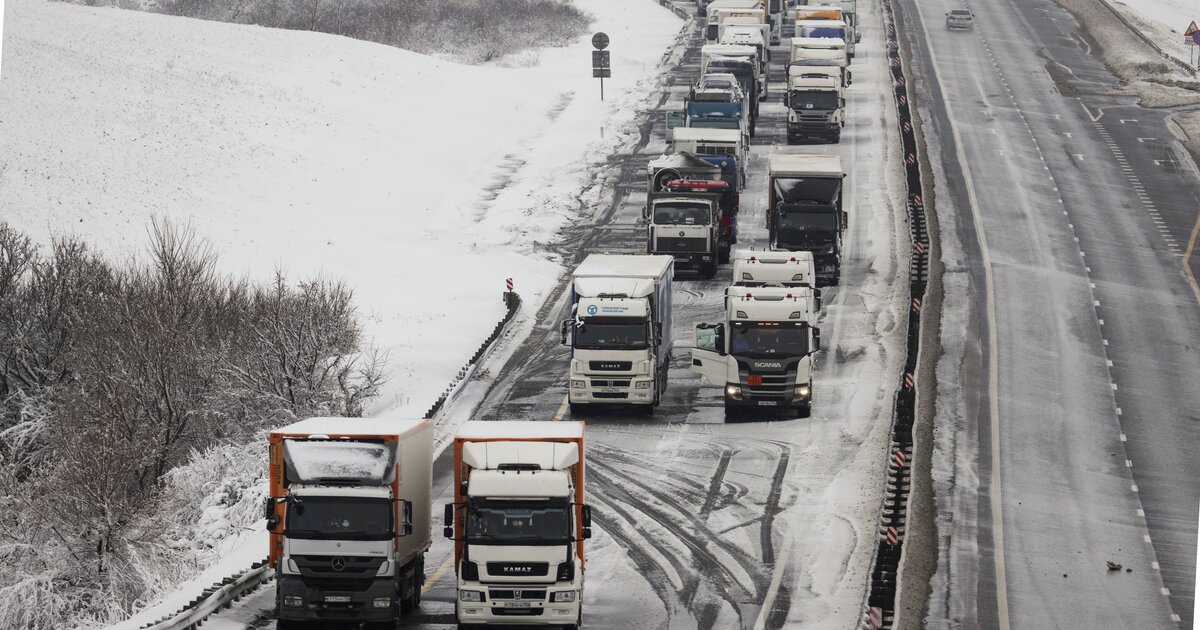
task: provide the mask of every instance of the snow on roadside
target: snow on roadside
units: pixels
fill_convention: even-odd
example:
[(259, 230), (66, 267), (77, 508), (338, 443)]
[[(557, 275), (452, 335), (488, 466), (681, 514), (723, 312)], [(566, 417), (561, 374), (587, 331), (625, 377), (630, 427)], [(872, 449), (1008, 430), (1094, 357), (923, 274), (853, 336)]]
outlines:
[(1160, 48), (1177, 59), (1188, 62), (1193, 54), (1183, 35), (1191, 20), (1200, 21), (1200, 10), (1194, 2), (1181, 0), (1109, 0), (1128, 19), (1134, 24), (1138, 26), (1142, 33), (1154, 40)]

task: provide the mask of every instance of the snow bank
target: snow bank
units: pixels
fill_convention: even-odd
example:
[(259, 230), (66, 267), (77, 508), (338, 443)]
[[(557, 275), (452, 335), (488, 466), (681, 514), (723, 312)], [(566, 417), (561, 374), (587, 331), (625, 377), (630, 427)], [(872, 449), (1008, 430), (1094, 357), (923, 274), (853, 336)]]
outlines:
[(390, 380), (374, 411), (421, 415), (502, 314), (504, 278), (512, 276), (531, 313), (561, 273), (558, 257), (543, 252), (565, 222), (579, 217), (581, 191), (591, 183), (591, 172), (618, 142), (647, 90), (663, 51), (680, 29), (678, 17), (646, 0), (580, 0), (612, 40), (613, 79), (605, 82), (607, 101), (601, 102), (591, 68), (588, 37), (567, 48), (542, 50), (490, 66), (464, 66), (393, 48), (316, 33), (278, 30), (33, 0), (9, 1), (0, 84), (0, 198), (7, 222), (44, 242), (56, 235), (78, 234), (117, 257), (142, 249), (149, 217), (161, 214), (192, 225), (217, 246), (226, 270), (263, 280), (281, 266), (293, 280), (319, 274), (345, 278), (354, 289), (368, 335), (390, 355)]

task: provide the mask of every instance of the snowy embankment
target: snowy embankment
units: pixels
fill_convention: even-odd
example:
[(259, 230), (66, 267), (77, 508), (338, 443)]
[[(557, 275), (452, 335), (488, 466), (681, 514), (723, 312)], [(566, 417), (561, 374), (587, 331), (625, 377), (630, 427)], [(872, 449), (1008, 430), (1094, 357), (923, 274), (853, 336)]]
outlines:
[[(591, 46), (586, 36), (570, 47), (530, 51), (487, 66), (464, 66), (398, 49), (317, 33), (278, 30), (33, 0), (7, 0), (0, 100), (0, 219), (47, 244), (53, 237), (77, 234), (116, 260), (143, 251), (149, 218), (162, 215), (189, 225), (215, 246), (225, 271), (263, 281), (281, 267), (293, 282), (319, 274), (345, 279), (354, 291), (367, 336), (389, 355), (390, 380), (370, 413), (421, 416), (502, 315), (504, 278), (513, 277), (527, 313), (535, 312), (562, 272), (560, 259), (546, 249), (569, 220), (589, 220), (588, 201), (599, 198), (592, 176), (614, 148), (629, 139), (639, 105), (654, 88), (659, 60), (682, 26), (677, 16), (648, 0), (576, 0), (612, 38), (612, 75), (601, 103), (598, 82), (590, 76)], [(218, 501), (199, 526), (211, 539), (193, 542), (202, 566), (220, 557), (192, 586), (166, 596), (140, 620), (173, 609), (217, 577), (235, 572), (265, 553), (265, 543), (245, 511)], [(224, 488), (199, 488), (197, 496), (220, 497)]]
[(1192, 0), (1107, 0), (1146, 36), (1153, 40), (1160, 49), (1178, 59), (1188, 62), (1195, 56), (1184, 34), (1191, 20), (1200, 20), (1200, 10)]

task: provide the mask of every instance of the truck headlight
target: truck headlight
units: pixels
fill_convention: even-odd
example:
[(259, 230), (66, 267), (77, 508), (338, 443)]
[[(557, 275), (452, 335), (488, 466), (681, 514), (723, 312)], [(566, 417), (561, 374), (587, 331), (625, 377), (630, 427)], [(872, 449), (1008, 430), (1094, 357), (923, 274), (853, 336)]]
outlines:
[(286, 607), (300, 607), (304, 606), (304, 601), (302, 596), (296, 596), (288, 595), (283, 597), (283, 602)]
[(477, 603), (482, 601), (482, 591), (466, 590), (462, 590), (459, 594), (460, 600), (464, 602), (475, 602)]
[(387, 608), (391, 606), (391, 597), (379, 597), (373, 599), (372, 604), (374, 608)]
[(381, 564), (377, 572), (377, 576), (383, 576), (388, 575), (391, 567), (390, 561), (384, 560)]
[(586, 389), (586, 380), (576, 380), (572, 379), (571, 382), (571, 389)]
[(806, 278), (804, 278), (804, 274), (794, 274), (791, 281), (798, 282), (802, 281)]
[(576, 598), (576, 591), (559, 591), (552, 594), (552, 602), (557, 603), (574, 602)]
[(740, 385), (728, 384), (725, 389), (725, 393), (726, 397), (731, 398), (737, 400), (741, 399), (742, 395), (742, 389)]
[(811, 385), (800, 385), (795, 388), (795, 397), (803, 400), (807, 400), (811, 398)]
[(651, 381), (635, 381), (635, 389), (643, 390), (650, 389), (651, 385)]

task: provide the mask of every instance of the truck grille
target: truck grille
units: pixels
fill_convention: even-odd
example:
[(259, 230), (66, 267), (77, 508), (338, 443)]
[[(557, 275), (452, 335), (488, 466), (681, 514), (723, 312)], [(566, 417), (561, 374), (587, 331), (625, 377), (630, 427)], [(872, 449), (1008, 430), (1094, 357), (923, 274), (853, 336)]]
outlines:
[(701, 253), (709, 251), (707, 238), (701, 238), (660, 237), (655, 240), (657, 245), (656, 252), (661, 253)]
[(494, 601), (499, 600), (545, 601), (547, 591), (544, 589), (490, 589), (489, 594), (490, 599)]
[[(752, 397), (777, 397), (782, 396), (791, 398), (795, 382), (795, 371), (790, 371), (786, 373), (764, 374), (759, 375), (762, 380), (761, 385), (752, 387), (746, 386)], [(742, 383), (747, 383), (748, 372), (741, 372)]]
[(628, 379), (617, 380), (613, 379), (591, 379), (591, 383), (592, 387), (629, 387), (631, 381)]
[(297, 555), (290, 558), (296, 563), (302, 577), (307, 578), (346, 580), (374, 578), (385, 559), (380, 557), (328, 556), (311, 556)]
[(632, 368), (632, 362), (628, 361), (589, 361), (589, 369), (593, 371), (630, 371)]
[(592, 397), (599, 399), (624, 399), (628, 398), (628, 393), (618, 393), (598, 392), (594, 392)]

